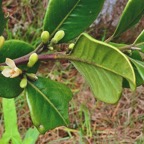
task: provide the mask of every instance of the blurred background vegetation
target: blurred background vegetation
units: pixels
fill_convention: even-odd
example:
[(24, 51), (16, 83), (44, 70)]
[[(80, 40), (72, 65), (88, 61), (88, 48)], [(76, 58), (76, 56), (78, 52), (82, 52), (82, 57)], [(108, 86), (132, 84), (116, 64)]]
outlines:
[[(49, 131), (44, 135), (40, 135), (37, 144), (134, 144), (143, 144), (144, 142), (144, 100), (144, 91), (143, 86), (139, 87), (136, 92), (132, 93), (129, 89), (125, 89), (123, 93), (120, 101), (115, 105), (110, 105), (96, 100), (93, 96), (88, 86), (85, 81), (73, 66), (69, 63), (65, 61), (60, 62), (44, 62), (40, 68), (39, 75), (44, 75), (53, 79), (64, 83), (69, 86), (74, 94), (73, 98), (69, 105), (70, 127), (71, 128), (59, 127), (53, 130)], [(3, 0), (3, 9), (6, 15), (9, 15), (8, 23), (5, 30), (4, 35), (7, 39), (18, 39), (26, 41), (35, 46), (40, 42), (40, 35), (42, 31), (42, 24), (44, 16), (48, 2), (48, 0)], [(87, 31), (89, 34), (98, 39), (103, 40), (109, 37), (113, 32), (118, 21), (120, 15), (123, 10), (125, 5), (128, 0), (106, 0), (106, 2), (102, 12), (97, 19), (91, 26)], [(16, 98), (16, 102), (18, 118), (18, 125), (22, 138), (28, 128), (33, 126), (29, 114), (29, 110), (25, 98), (24, 93), (20, 97)], [(128, 31), (123, 34), (120, 38), (115, 40), (117, 42), (128, 43), (132, 43), (136, 37), (141, 31), (144, 27), (144, 17), (137, 25)], [(4, 131), (3, 122), (2, 106), (0, 102), (0, 137)], [(62, 49), (66, 46), (62, 45)]]

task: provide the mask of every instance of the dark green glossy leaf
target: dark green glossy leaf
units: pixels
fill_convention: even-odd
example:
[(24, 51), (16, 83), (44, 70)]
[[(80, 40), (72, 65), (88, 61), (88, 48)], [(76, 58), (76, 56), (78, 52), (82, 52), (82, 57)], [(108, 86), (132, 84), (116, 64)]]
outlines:
[(63, 84), (56, 82), (46, 78), (43, 78), (39, 77), (37, 81), (33, 82), (29, 82), (26, 90), (27, 92), (27, 99), (30, 110), (31, 117), (34, 124), (41, 133), (45, 133), (47, 131), (56, 127), (64, 125), (68, 125), (69, 120), (68, 117), (68, 104), (72, 97), (72, 93), (71, 93), (70, 89)]
[(66, 42), (71, 40), (78, 36), (79, 34), (88, 28), (93, 21), (94, 21), (101, 10), (102, 6), (103, 6), (104, 0), (50, 0), (48, 6), (44, 21), (44, 30), (50, 31), (51, 37), (59, 30), (64, 30), (66, 34), (64, 38), (63, 38), (61, 42)]
[(0, 97), (11, 98), (17, 97), (22, 91), (24, 89), (21, 89), (19, 85), (20, 83), (20, 78), (12, 78), (14, 79), (4, 77), (1, 73), (0, 75)]
[(15, 40), (8, 40), (7, 42), (6, 40), (3, 46), (0, 50), (0, 63), (5, 62), (5, 59), (8, 58), (14, 59), (22, 56), (27, 54), (33, 50), (34, 50), (33, 46), (30, 45), (30, 44), (23, 42), (25, 41)]
[(144, 13), (144, 0), (129, 0), (123, 12), (118, 25), (115, 32), (114, 32), (113, 36), (115, 37), (119, 36), (119, 35), (127, 30), (136, 24), (141, 18)]
[(1, 139), (0, 140), (0, 144), (10, 144), (8, 143), (17, 144), (22, 144), (22, 140), (21, 139), (19, 131), (18, 133), (17, 120), (16, 109), (14, 99), (4, 99), (4, 97), (2, 101), (3, 107), (4, 119), (5, 131)]
[(4, 14), (2, 10), (2, 0), (0, 0), (0, 35), (2, 35), (4, 29), (6, 24), (6, 20), (7, 21), (5, 17), (4, 18)]
[(74, 65), (78, 70), (85, 78), (89, 84), (95, 96), (102, 101), (109, 103), (114, 103), (118, 101), (121, 95), (122, 89), (122, 79), (125, 78), (128, 80), (133, 90), (135, 89), (135, 77), (133, 69), (127, 57), (120, 51), (116, 48), (103, 42), (101, 42), (92, 38), (86, 34), (83, 34), (78, 40), (71, 55), (66, 57), (68, 58), (67, 59), (71, 60)]
[[(0, 63), (5, 62), (5, 59), (8, 58), (14, 59), (27, 54), (33, 50), (34, 50), (32, 46), (22, 41), (16, 40), (10, 40), (5, 42), (3, 47), (0, 50)], [(23, 89), (21, 89), (19, 85), (20, 83), (20, 79), (19, 77), (11, 79), (12, 78), (8, 78), (4, 77), (1, 73), (0, 75), (0, 97), (11, 98), (16, 97), (21, 93)]]

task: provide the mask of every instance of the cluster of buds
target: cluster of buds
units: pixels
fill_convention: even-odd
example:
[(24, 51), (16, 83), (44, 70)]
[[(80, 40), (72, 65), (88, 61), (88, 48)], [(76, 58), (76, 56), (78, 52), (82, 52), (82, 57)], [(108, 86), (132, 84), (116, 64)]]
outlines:
[[(9, 58), (6, 58), (6, 61), (5, 62), (7, 66), (1, 66), (0, 68), (2, 75), (8, 78), (13, 78), (17, 77), (22, 74), (22, 70), (16, 66), (15, 62), (13, 62), (15, 61)], [(52, 39), (51, 38), (49, 49), (52, 50), (53, 50), (53, 45), (58, 43), (58, 42), (64, 38), (65, 34), (66, 33), (62, 30), (58, 30), (60, 31), (57, 31)], [(36, 75), (32, 73), (31, 74), (27, 74), (26, 72), (25, 76), (23, 73), (23, 77), (20, 83), (20, 87), (23, 88), (25, 88), (27, 85), (27, 78), (32, 79), (30, 80), (35, 80), (37, 79)], [(29, 68), (33, 67), (38, 60), (38, 56), (37, 53), (32, 53), (29, 58), (27, 65), (28, 69)], [(43, 43), (44, 44), (48, 44), (50, 36), (49, 32), (47, 31), (43, 31), (41, 35), (41, 39)], [(0, 48), (2, 48), (5, 40), (3, 36), (0, 36)], [(75, 44), (70, 44), (69, 47), (69, 49), (72, 49), (74, 45)]]
[[(52, 51), (54, 49), (53, 46), (54, 45), (58, 43), (58, 42), (64, 38), (65, 34), (66, 33), (62, 30), (60, 30), (56, 32), (54, 36), (50, 41), (50, 45), (49, 45), (48, 49)], [(50, 37), (50, 35), (48, 31), (43, 31), (41, 34), (41, 39), (43, 43), (44, 44), (48, 44)]]
[[(0, 68), (2, 75), (8, 78), (13, 78), (17, 77), (22, 74), (22, 70), (16, 66), (15, 62), (13, 62), (15, 61), (9, 58), (6, 58), (6, 61), (5, 62), (7, 66), (1, 66)], [(21, 80), (20, 85), (21, 88), (25, 88), (27, 85), (27, 77), (32, 80), (36, 80), (38, 79), (36, 75), (32, 73), (26, 73)], [(38, 60), (38, 55), (35, 53), (34, 53), (30, 55), (29, 60), (27, 64), (27, 67), (31, 68), (32, 67), (33, 67)]]

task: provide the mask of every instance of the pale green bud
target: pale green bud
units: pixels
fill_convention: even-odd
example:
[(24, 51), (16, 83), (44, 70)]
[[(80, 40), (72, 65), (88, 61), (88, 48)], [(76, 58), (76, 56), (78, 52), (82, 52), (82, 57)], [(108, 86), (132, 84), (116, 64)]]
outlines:
[(25, 77), (21, 80), (20, 85), (21, 86), (19, 87), (24, 88), (27, 86), (27, 78)]
[(31, 73), (26, 73), (27, 77), (32, 80), (34, 81), (38, 79), (39, 78), (35, 75), (37, 74)]
[(45, 131), (45, 127), (42, 125), (41, 124), (38, 128), (38, 130), (41, 131), (39, 132), (43, 134)]
[(56, 33), (52, 39), (51, 42), (55, 44), (56, 44), (65, 36), (65, 32), (62, 30), (60, 30), (57, 32)]
[(36, 62), (38, 61), (38, 57), (37, 53), (35, 53), (31, 54), (31, 56), (29, 58), (29, 62), (27, 64), (28, 67), (33, 67)]
[(1, 49), (4, 43), (5, 39), (3, 36), (2, 36), (0, 36), (0, 47)]
[(70, 43), (72, 44), (69, 44), (69, 50), (72, 50), (73, 49), (75, 44), (74, 43)]
[(50, 35), (48, 31), (43, 31), (41, 35), (41, 39), (44, 44), (46, 44), (48, 42)]
[(50, 50), (53, 51), (55, 49), (51, 46), (47, 48)]

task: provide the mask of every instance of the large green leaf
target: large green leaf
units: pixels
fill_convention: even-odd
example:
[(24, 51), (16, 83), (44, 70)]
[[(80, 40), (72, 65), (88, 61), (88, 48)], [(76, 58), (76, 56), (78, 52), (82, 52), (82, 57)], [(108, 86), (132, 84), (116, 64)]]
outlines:
[(31, 117), (34, 124), (41, 133), (45, 133), (45, 132), (58, 126), (67, 125), (68, 125), (69, 120), (68, 119), (68, 104), (72, 97), (72, 94), (70, 90), (66, 86), (62, 84), (51, 80), (46, 78), (43, 78), (39, 77), (37, 81), (33, 82), (29, 82), (26, 90), (27, 92), (27, 99), (30, 110)]
[(93, 92), (96, 97), (97, 98), (105, 102), (110, 103), (114, 103), (118, 101), (120, 97), (122, 90), (122, 79), (125, 78), (130, 84), (132, 89), (134, 90), (135, 88), (135, 77), (133, 69), (127, 57), (121, 52), (116, 48), (103, 42), (101, 42), (92, 38), (86, 34), (82, 34), (80, 38), (78, 40), (71, 55), (66, 58), (72, 61), (72, 62), (78, 70), (85, 78), (89, 84)]
[(0, 35), (2, 35), (4, 28), (6, 24), (6, 20), (4, 16), (4, 14), (2, 10), (2, 0), (0, 0)]
[(129, 0), (123, 12), (118, 25), (115, 32), (114, 32), (113, 36), (115, 37), (119, 36), (119, 35), (127, 30), (136, 24), (140, 19), (144, 13), (144, 0)]
[[(124, 52), (124, 54), (133, 59), (137, 60), (142, 61), (141, 55), (140, 55), (139, 51), (135, 50), (128, 50)], [(143, 84), (143, 81), (140, 75), (139, 74), (139, 73), (136, 67), (134, 66), (136, 65), (132, 65), (133, 67), (136, 78), (136, 86), (140, 86), (139, 85)], [(108, 43), (113, 46), (114, 46), (120, 50), (124, 47), (129, 46), (125, 44), (111, 43), (112, 42)], [(123, 82), (123, 87), (125, 88), (129, 88), (129, 85), (126, 79), (124, 79)]]
[(4, 99), (4, 97), (2, 102), (3, 104), (4, 121), (5, 128), (5, 132), (0, 140), (0, 144), (10, 144), (8, 143), (17, 144), (22, 144), (22, 141), (20, 135), (18, 131), (17, 122), (17, 118), (15, 104), (14, 99)]
[(104, 1), (105, 0), (50, 0), (48, 6), (46, 14), (44, 20), (44, 30), (50, 31), (51, 37), (55, 34), (56, 31), (61, 30), (61, 29), (65, 31), (66, 35), (65, 36), (61, 42), (66, 42), (76, 37), (82, 32), (95, 20), (101, 9), (103, 5)]
[[(10, 40), (5, 42), (3, 47), (0, 50), (0, 63), (5, 62), (5, 59), (8, 58), (14, 59), (19, 57), (25, 55), (35, 49), (30, 45), (22, 41), (16, 40)], [(12, 78), (14, 79), (4, 77), (1, 73), (0, 75), (0, 97), (11, 98), (18, 96), (22, 91), (24, 89), (21, 89), (19, 85), (20, 81), (20, 78)]]

